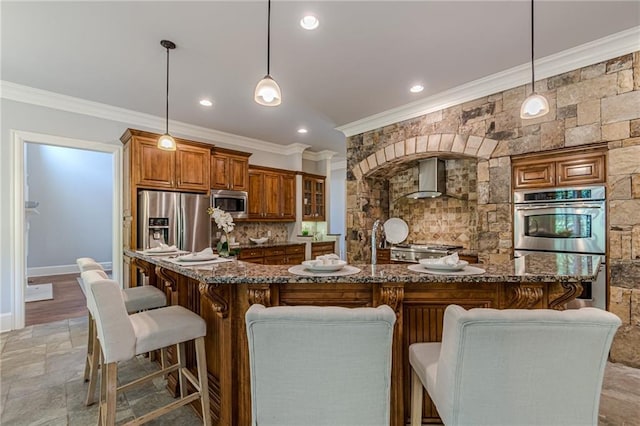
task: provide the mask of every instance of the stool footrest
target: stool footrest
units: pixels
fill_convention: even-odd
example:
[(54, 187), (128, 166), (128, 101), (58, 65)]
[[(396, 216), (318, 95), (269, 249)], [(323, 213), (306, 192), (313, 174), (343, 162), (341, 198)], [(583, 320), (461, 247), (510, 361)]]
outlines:
[(126, 391), (133, 387), (137, 386), (150, 380), (164, 375), (177, 370), (181, 366), (178, 364), (173, 364), (173, 365), (158, 371), (149, 374), (132, 381), (121, 386), (117, 388), (117, 392), (121, 392)]
[(189, 395), (165, 406), (157, 409), (141, 416), (125, 424), (125, 426), (136, 425), (140, 425), (146, 423), (171, 411), (177, 408), (188, 404), (200, 398), (200, 392)]

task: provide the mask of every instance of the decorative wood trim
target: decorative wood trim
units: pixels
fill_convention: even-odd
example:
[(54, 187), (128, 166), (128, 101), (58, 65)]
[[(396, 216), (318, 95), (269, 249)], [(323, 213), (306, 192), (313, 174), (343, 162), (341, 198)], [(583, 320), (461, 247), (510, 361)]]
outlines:
[(171, 289), (172, 292), (176, 292), (178, 288), (177, 287), (177, 277), (171, 273), (166, 269), (156, 265), (155, 272), (160, 279), (164, 286)]
[(541, 301), (543, 297), (543, 289), (540, 287), (532, 287), (521, 285), (517, 286), (508, 286), (507, 290), (509, 297), (506, 308), (519, 309), (531, 309)]
[(380, 296), (379, 300), (380, 304), (385, 304), (389, 306), (393, 309), (396, 314), (396, 318), (400, 316), (402, 308), (402, 304), (404, 297), (404, 287), (400, 286), (380, 286)]
[(581, 294), (583, 290), (582, 284), (579, 282), (558, 282), (557, 284), (561, 286), (565, 291), (558, 297), (554, 299), (549, 301), (549, 309), (564, 310), (567, 302), (574, 300), (577, 296)]
[(260, 304), (266, 307), (271, 306), (271, 293), (269, 285), (258, 285), (260, 286), (253, 285), (249, 285), (247, 290), (248, 296), (248, 300), (250, 305), (256, 304)]
[(147, 262), (140, 262), (135, 258), (130, 258), (130, 265), (134, 268), (141, 271), (144, 275), (148, 277), (149, 281), (149, 285), (157, 287), (156, 278), (157, 280), (156, 271), (157, 268), (152, 264)]
[(199, 286), (199, 292), (205, 299), (209, 301), (213, 311), (217, 313), (222, 318), (227, 318), (229, 314), (229, 298), (230, 288), (228, 285), (212, 284), (208, 284), (200, 281)]

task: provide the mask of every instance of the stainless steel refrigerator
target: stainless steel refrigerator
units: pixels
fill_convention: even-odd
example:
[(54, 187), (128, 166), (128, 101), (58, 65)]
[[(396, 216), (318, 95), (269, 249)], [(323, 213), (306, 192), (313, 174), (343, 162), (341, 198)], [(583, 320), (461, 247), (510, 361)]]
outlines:
[(141, 191), (138, 195), (138, 232), (137, 236), (138, 248), (147, 249), (160, 246), (160, 244), (175, 245), (180, 249), (192, 252), (202, 250), (210, 246), (211, 234), (211, 219), (206, 210), (210, 205), (210, 199), (206, 195), (185, 193), (153, 191)]

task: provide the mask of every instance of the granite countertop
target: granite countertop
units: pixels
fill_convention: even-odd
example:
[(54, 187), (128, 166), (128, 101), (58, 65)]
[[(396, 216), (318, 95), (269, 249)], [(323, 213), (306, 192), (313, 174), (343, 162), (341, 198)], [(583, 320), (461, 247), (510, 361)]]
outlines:
[(486, 283), (495, 282), (571, 282), (595, 279), (600, 263), (600, 256), (569, 254), (531, 254), (515, 259), (508, 263), (496, 265), (477, 265), (487, 271), (483, 275), (439, 275), (409, 271), (408, 266), (413, 264), (401, 264), (379, 265), (360, 264), (352, 265), (362, 269), (359, 273), (346, 276), (332, 276), (314, 277), (293, 275), (287, 271), (292, 265), (263, 265), (235, 260), (223, 263), (184, 267), (167, 260), (165, 256), (148, 256), (125, 248), (125, 255), (141, 259), (153, 264), (158, 265), (202, 282), (227, 284), (240, 283), (333, 283), (338, 282), (369, 283), (373, 284), (391, 282), (419, 283), (466, 282)]

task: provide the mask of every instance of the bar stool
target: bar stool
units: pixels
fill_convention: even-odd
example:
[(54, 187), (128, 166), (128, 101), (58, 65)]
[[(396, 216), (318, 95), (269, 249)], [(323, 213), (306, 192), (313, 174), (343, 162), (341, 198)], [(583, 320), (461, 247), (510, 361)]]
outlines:
[[(102, 359), (103, 378), (101, 382), (99, 424), (111, 426), (115, 424), (117, 393), (124, 391), (174, 371), (178, 370), (180, 389), (180, 399), (136, 418), (132, 423), (139, 424), (145, 423), (170, 411), (199, 399), (202, 407), (202, 415), (205, 425), (210, 425), (209, 401), (204, 337), (206, 333), (206, 322), (198, 315), (180, 306), (171, 306), (129, 315), (126, 309), (122, 292), (115, 281), (106, 279), (93, 281), (89, 287), (87, 293), (95, 312), (96, 327)], [(117, 362), (131, 359), (140, 354), (168, 347), (177, 345), (177, 363), (118, 387), (117, 382)], [(197, 378), (187, 369), (185, 357), (185, 342), (195, 340), (195, 347), (197, 366)], [(186, 384), (188, 380), (197, 391), (187, 395)]]
[[(89, 297), (87, 295), (88, 321), (88, 331), (87, 354), (84, 373), (84, 380), (89, 382), (88, 392), (85, 402), (86, 406), (95, 403), (95, 393), (99, 362), (99, 354), (97, 338), (95, 327), (94, 313), (95, 309), (90, 303)], [(160, 290), (152, 286), (140, 286), (121, 290), (125, 304), (128, 313), (132, 313), (166, 306), (166, 295)], [(81, 271), (81, 278), (88, 293), (88, 288), (95, 281), (108, 278), (101, 265), (90, 258), (85, 257), (77, 259), (77, 264)]]

